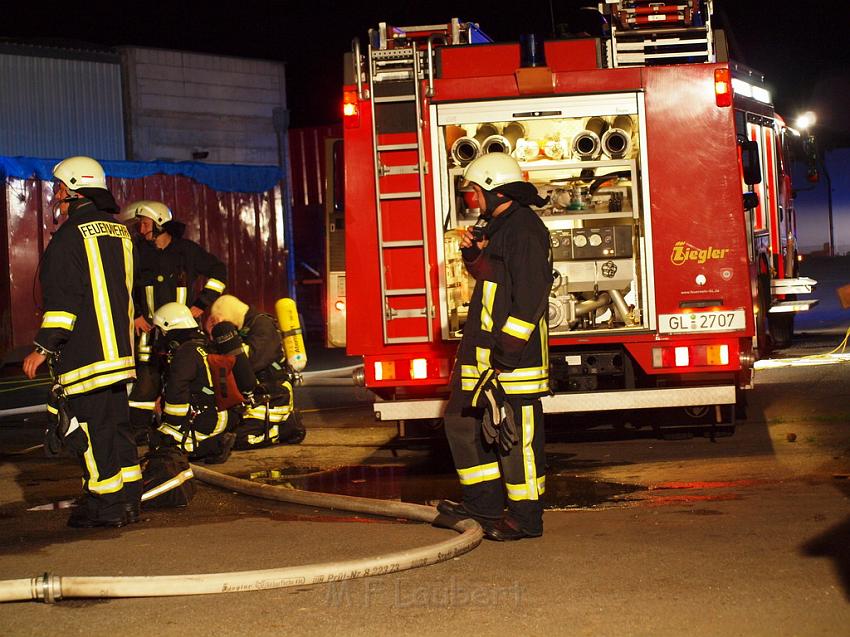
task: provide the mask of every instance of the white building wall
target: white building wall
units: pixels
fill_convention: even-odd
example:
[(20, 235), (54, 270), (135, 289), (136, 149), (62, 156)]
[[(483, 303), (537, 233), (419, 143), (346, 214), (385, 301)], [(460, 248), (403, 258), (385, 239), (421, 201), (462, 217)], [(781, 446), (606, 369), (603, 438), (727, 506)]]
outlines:
[(271, 165), (278, 163), (277, 139), (273, 123), (273, 109), (286, 107), (286, 96), (284, 63), (135, 47), (124, 47), (121, 51), (128, 116), (127, 149), (129, 159), (189, 161), (196, 152), (208, 152), (205, 162)]

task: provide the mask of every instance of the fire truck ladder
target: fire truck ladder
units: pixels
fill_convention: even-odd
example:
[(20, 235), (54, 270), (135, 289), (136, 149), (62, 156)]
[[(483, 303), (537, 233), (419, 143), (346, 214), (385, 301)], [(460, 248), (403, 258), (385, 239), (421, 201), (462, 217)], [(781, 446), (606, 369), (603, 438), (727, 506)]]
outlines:
[(610, 19), (610, 38), (607, 43), (607, 59), (609, 68), (621, 67), (708, 62), (717, 62), (718, 48), (725, 50), (725, 44), (720, 43), (716, 48), (711, 22), (712, 0), (701, 0), (707, 16), (703, 22), (700, 10), (700, 0), (669, 0), (665, 2), (648, 2), (641, 0), (607, 1), (600, 4), (600, 11), (606, 12)]
[[(420, 99), (421, 53), (412, 41), (409, 46), (398, 46), (391, 48), (374, 48), (371, 41), (368, 48), (369, 72), (369, 87), (372, 107), (372, 128), (380, 276), (383, 313), (383, 338), (385, 344), (419, 343), (433, 341), (433, 309), (425, 194), (425, 178), (427, 167), (424, 156), (421, 105)], [(402, 251), (415, 252), (422, 265), (423, 278), (421, 287), (403, 288), (390, 287), (388, 261)], [(401, 240), (386, 240), (387, 209), (404, 204), (417, 207), (421, 235)], [(426, 329), (413, 333), (391, 336), (390, 322), (397, 319), (425, 319)], [(415, 151), (417, 159), (416, 164), (398, 165), (399, 153)], [(393, 307), (393, 300), (405, 297), (405, 305), (416, 307), (402, 309)], [(415, 140), (402, 143), (387, 137), (393, 133), (401, 133), (401, 137)], [(410, 191), (410, 175), (418, 175), (418, 187)], [(399, 236), (397, 228), (392, 234)]]

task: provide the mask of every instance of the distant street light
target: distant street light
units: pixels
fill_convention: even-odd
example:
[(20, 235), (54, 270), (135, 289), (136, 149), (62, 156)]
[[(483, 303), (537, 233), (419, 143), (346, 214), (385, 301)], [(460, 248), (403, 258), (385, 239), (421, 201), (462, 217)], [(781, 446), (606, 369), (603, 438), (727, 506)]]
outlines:
[(798, 116), (795, 122), (795, 126), (799, 129), (804, 131), (814, 126), (817, 120), (815, 113), (808, 111)]

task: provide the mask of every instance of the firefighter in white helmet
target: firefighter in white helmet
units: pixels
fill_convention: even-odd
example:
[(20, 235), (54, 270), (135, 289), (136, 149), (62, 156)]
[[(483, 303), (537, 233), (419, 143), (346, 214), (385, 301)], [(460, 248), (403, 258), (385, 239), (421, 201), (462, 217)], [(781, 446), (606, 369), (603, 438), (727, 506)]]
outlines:
[(24, 372), (30, 379), (49, 356), (55, 373), (52, 405), (61, 405), (61, 412), (48, 406), (52, 418), (47, 438), (76, 455), (82, 468), (84, 496), (67, 521), (71, 527), (121, 526), (138, 520), (141, 491), (141, 474), (130, 426), (126, 384), (134, 378), (132, 307), (131, 289), (135, 259), (133, 243), (127, 228), (112, 217), (119, 209), (107, 188), (104, 170), (93, 158), (78, 156), (63, 160), (54, 167), (54, 204), (65, 219), (46, 248), (39, 273), (44, 308), (43, 322), (35, 337), (35, 350), (24, 359)]
[(136, 244), (140, 259), (140, 275), (134, 288), (135, 312), (135, 326), (138, 337), (137, 354), (138, 361), (137, 380), (130, 397), (131, 419), (140, 442), (144, 442), (152, 424), (155, 402), (161, 390), (159, 361), (152, 353), (148, 336), (154, 312), (166, 303), (175, 302), (187, 305), (194, 317), (198, 318), (225, 289), (226, 268), (222, 261), (193, 241), (182, 237), (186, 226), (175, 220), (169, 207), (159, 201), (141, 200), (130, 203), (122, 209), (120, 220), (137, 224), (137, 237)]
[(210, 308), (206, 327), (219, 353), (229, 355), (238, 353), (243, 344), (249, 362), (259, 384), (252, 390), (256, 402), (244, 414), (241, 423), (234, 429), (237, 436), (235, 449), (239, 450), (263, 447), (276, 443), (299, 444), (305, 439), (306, 431), (294, 406), (293, 383), (294, 373), (288, 363), (282, 347), (282, 335), (274, 318), (244, 303), (235, 296), (226, 294), (219, 297)]
[(444, 415), (446, 432), (461, 485), (463, 502), (440, 501), (438, 508), (444, 514), (474, 518), (482, 524), (487, 538), (499, 541), (536, 537), (542, 534), (543, 493), (545, 489), (543, 419), (540, 397), (548, 393), (548, 363), (547, 310), (552, 278), (548, 229), (529, 205), (543, 206), (544, 202), (533, 185), (525, 182), (518, 163), (505, 153), (489, 153), (469, 163), (463, 176), (472, 188), (482, 217), (473, 230), (484, 230), (481, 235), (467, 229), (462, 237), (461, 250), (466, 268), (476, 281), (451, 381), (451, 396)]
[(163, 413), (157, 435), (152, 437), (158, 444), (177, 446), (194, 461), (201, 460), (209, 464), (226, 462), (235, 441), (235, 435), (227, 430), (232, 417), (228, 410), (217, 411), (213, 376), (208, 358), (209, 352), (204, 335), (188, 307), (182, 303), (170, 302), (158, 308), (153, 317), (153, 348), (167, 357)]

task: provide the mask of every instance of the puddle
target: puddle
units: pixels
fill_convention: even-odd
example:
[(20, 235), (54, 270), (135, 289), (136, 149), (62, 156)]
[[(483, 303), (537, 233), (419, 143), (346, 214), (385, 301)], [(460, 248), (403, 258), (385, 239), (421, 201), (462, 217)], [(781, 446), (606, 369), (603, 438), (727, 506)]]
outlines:
[[(420, 468), (413, 468), (400, 465), (359, 465), (343, 466), (322, 471), (312, 467), (283, 468), (252, 473), (248, 478), (254, 481), (311, 491), (433, 505), (442, 499), (460, 500), (460, 487), (455, 474), (426, 473)], [(637, 491), (644, 491), (645, 487), (638, 485), (601, 481), (583, 477), (549, 474), (546, 481), (545, 508), (557, 510), (598, 507), (602, 505), (630, 501), (628, 496)]]

